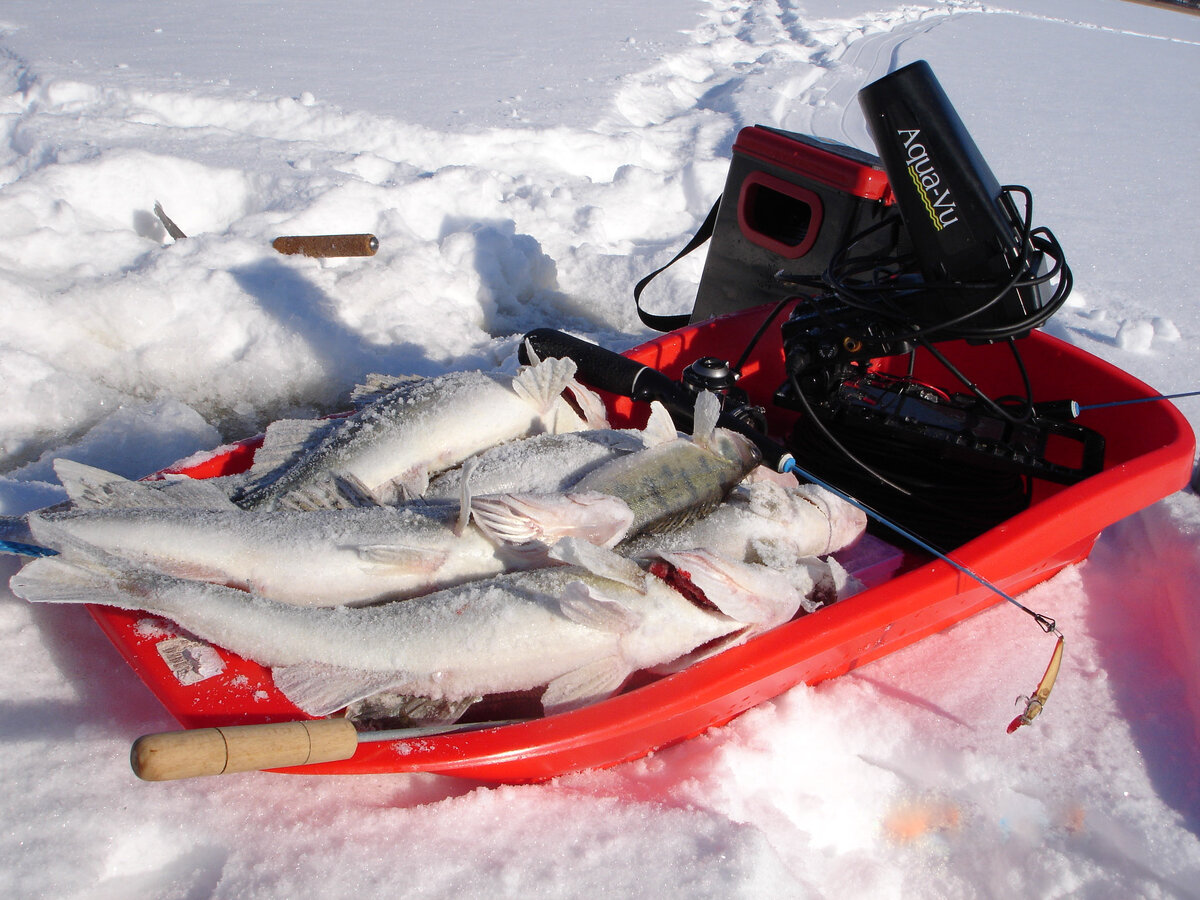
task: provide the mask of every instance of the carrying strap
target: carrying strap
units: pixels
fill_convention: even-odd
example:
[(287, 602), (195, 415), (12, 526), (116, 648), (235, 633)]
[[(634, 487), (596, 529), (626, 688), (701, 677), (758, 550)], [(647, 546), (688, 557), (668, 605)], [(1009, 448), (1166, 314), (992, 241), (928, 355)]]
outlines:
[(687, 325), (690, 319), (690, 314), (672, 315), (659, 315), (647, 312), (641, 305), (640, 300), (641, 294), (652, 279), (706, 242), (713, 234), (720, 204), (719, 198), (697, 231), (684, 247), (667, 263), (641, 279), (636, 285), (633, 292), (635, 303), (639, 317), (645, 325), (658, 331), (667, 332)]

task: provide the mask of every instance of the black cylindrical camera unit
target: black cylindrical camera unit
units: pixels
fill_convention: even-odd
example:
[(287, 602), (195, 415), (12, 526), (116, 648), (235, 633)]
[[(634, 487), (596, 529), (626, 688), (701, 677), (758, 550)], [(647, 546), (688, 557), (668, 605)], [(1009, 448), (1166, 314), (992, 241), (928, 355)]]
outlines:
[[(960, 315), (986, 303), (1017, 275), (1036, 271), (1038, 259), (1020, 261), (1023, 239), (1015, 210), (928, 65), (923, 59), (902, 68), (860, 90), (859, 100), (926, 281), (940, 290), (913, 297), (911, 302), (930, 305), (919, 312), (941, 317)], [(1017, 321), (1039, 308), (1042, 302), (1035, 287), (1015, 289), (966, 324), (985, 327)], [(962, 290), (941, 290), (942, 285), (962, 283)]]

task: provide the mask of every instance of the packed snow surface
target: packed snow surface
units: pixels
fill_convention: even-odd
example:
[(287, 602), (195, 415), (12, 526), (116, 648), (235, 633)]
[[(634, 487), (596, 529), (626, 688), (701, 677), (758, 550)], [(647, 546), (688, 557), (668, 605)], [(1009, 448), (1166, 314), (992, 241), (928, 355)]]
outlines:
[[(0, 512), (13, 515), (63, 499), (51, 462), (64, 456), (134, 477), (259, 430), (273, 420), (338, 410), (362, 376), (513, 367), (520, 333), (550, 324), (621, 350), (648, 338), (630, 302), (631, 285), (682, 246), (721, 191), (736, 131), (756, 122), (872, 148), (854, 96), (863, 85), (912, 60), (927, 58), (998, 178), (1032, 188), (1036, 222), (1053, 227), (1076, 274), (1075, 294), (1047, 329), (1170, 393), (1193, 389), (1200, 336), (1196, 146), (1200, 120), (1200, 18), (1152, 5), (1103, 0), (950, 0), (889, 5), (879, 0), (672, 0), (665, 2), (339, 5), (214, 2), (206, 4), (8, 0), (0, 9)], [(1067, 658), (1050, 704), (1034, 726), (1006, 736), (1012, 696), (1035, 687), (1051, 647), (1020, 613), (1004, 605), (831, 683), (794, 689), (712, 732), (634, 763), (533, 786), (493, 788), (436, 776), (311, 777), (250, 774), (180, 783), (141, 784), (126, 763), (131, 739), (174, 724), (81, 609), (0, 598), (0, 725), (9, 788), (1, 798), (0, 893), (7, 897), (587, 896), (726, 897), (1200, 897), (1200, 613), (1200, 501), (1185, 490), (1105, 531), (1090, 559), (1029, 592), (1028, 604), (1054, 614), (1067, 637)], [(376, 256), (323, 261), (274, 253), (276, 235), (365, 232), (379, 236)], [(654, 283), (655, 312), (689, 309), (703, 254)], [(174, 242), (152, 211), (156, 200), (188, 237)], [(1192, 424), (1200, 423), (1200, 400), (1179, 401)], [(3, 559), (4, 582), (20, 563)]]

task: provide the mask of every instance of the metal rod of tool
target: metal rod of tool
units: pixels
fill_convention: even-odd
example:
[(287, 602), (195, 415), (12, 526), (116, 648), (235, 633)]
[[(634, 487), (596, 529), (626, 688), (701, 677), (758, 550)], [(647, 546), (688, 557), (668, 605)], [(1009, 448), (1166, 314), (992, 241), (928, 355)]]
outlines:
[(353, 722), (343, 717), (256, 725), (227, 726), (150, 734), (138, 738), (131, 747), (130, 761), (134, 774), (145, 781), (161, 781), (307, 765), (350, 759), (360, 743), (394, 741), (509, 725), (523, 720), (424, 726), (370, 732), (357, 730)]

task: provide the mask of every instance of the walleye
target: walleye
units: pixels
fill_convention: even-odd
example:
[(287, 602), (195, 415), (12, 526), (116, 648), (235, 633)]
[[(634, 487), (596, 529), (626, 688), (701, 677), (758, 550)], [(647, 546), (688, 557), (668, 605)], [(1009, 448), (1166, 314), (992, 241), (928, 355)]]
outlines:
[(186, 509), (84, 509), (30, 515), (29, 526), (38, 544), (72, 558), (97, 550), (164, 574), (225, 585), (298, 606), (361, 605), (406, 598), (475, 579), (546, 564), (545, 556), (528, 548), (499, 547), (471, 525), (457, 533), (459, 505), (444, 503), (307, 512)]
[[(648, 530), (667, 530), (684, 526), (716, 508), (736, 485), (762, 462), (756, 447), (740, 434), (715, 426), (720, 406), (715, 396), (704, 391), (697, 400), (693, 437), (678, 436), (671, 425), (668, 440), (656, 440), (647, 449), (610, 461), (581, 478), (568, 493), (516, 493), (474, 497), (470, 505), (474, 520), (493, 540), (516, 543), (535, 541), (551, 544), (563, 536), (582, 536), (580, 506), (584, 502), (595, 508), (595, 497), (617, 498), (627, 507), (627, 526), (601, 529), (590, 516), (582, 527), (592, 532), (607, 531), (616, 535), (609, 545)], [(662, 425), (654, 425), (654, 415), (670, 420), (666, 410), (657, 404), (647, 433), (662, 431)]]
[[(573, 566), (538, 569), (451, 588), (408, 601), (356, 608), (320, 609), (285, 605), (224, 586), (163, 575), (102, 556), (75, 563), (56, 556), (33, 560), (9, 580), (13, 593), (32, 602), (99, 603), (161, 615), (200, 638), (274, 669), (275, 681), (294, 704), (311, 715), (323, 715), (383, 690), (448, 701), (488, 694), (545, 688), (541, 701), (547, 713), (573, 708), (612, 694), (635, 671), (666, 664), (722, 639), (736, 641), (789, 620), (800, 607), (811, 584), (781, 573), (745, 575), (746, 568), (700, 552), (663, 554), (662, 564), (687, 572), (700, 606), (662, 580), (639, 572), (625, 584)], [(760, 576), (770, 579), (766, 589), (754, 580)]]
[[(501, 444), (473, 458), (474, 463), (468, 475), (471, 494), (478, 495), (533, 491), (553, 493), (567, 490), (594, 469), (614, 459), (647, 448), (646, 439), (641, 432), (629, 430), (591, 429), (564, 433), (545, 433)], [(465, 470), (460, 467), (442, 473), (433, 478), (422, 496), (426, 500), (459, 499)]]
[(784, 485), (770, 480), (752, 481), (747, 479), (714, 511), (684, 528), (669, 532), (636, 536), (617, 545), (619, 552), (636, 557), (650, 551), (703, 547), (727, 558), (779, 567), (793, 566), (806, 557), (828, 555), (851, 544), (864, 532), (866, 525), (865, 513), (826, 490), (811, 484)]
[[(232, 495), (237, 505), (247, 509), (291, 508), (304, 510), (392, 503), (422, 494), (432, 473), (447, 469), (498, 443), (544, 431), (560, 432), (607, 425), (599, 399), (574, 379), (575, 363), (568, 359), (548, 359), (523, 368), (517, 376), (477, 371), (455, 372), (427, 379), (391, 381), (358, 411), (342, 419), (311, 421), (284, 420), (270, 425), (244, 485)], [(584, 416), (562, 395), (570, 391)]]

